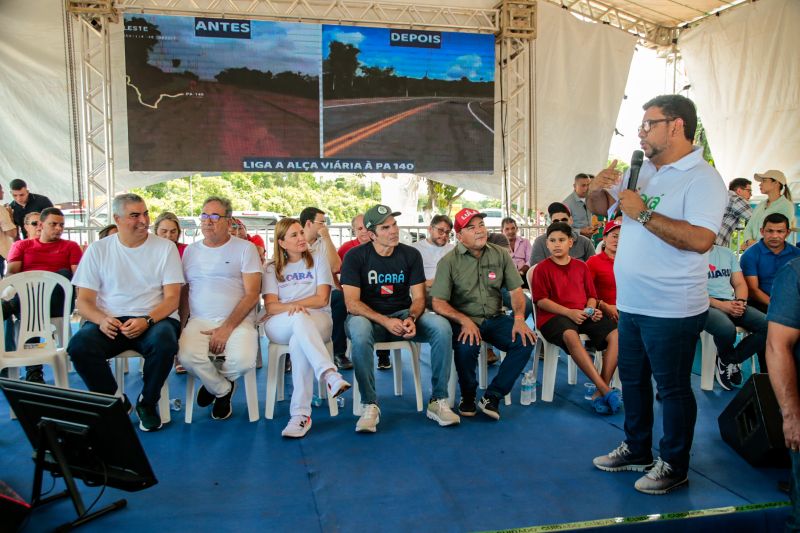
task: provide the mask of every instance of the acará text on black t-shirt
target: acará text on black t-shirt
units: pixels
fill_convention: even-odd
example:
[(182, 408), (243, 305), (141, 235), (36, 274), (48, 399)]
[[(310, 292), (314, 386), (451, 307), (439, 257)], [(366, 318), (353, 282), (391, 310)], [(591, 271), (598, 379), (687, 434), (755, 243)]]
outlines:
[(357, 247), (350, 250), (345, 256), (340, 275), (341, 284), (360, 287), (360, 300), (376, 312), (386, 315), (411, 307), (410, 286), (426, 282), (421, 254), (415, 248), (401, 243), (394, 250), (392, 255), (385, 257), (378, 254), (372, 244)]

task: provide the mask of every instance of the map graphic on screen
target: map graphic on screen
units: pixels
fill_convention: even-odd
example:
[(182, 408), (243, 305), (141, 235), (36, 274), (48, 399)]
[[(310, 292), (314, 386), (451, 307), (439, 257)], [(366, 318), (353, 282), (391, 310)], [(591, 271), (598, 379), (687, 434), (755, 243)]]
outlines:
[(493, 172), (494, 145), (494, 36), (482, 34), (156, 15), (125, 14), (125, 45), (129, 159), (131, 171), (238, 171)]

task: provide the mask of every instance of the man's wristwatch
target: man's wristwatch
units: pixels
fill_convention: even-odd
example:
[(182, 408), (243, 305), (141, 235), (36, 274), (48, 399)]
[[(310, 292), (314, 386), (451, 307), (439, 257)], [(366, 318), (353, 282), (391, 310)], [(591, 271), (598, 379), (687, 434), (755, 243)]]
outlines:
[(651, 220), (653, 212), (653, 210), (651, 209), (646, 209), (642, 211), (641, 211), (638, 216), (636, 220), (641, 224), (644, 225)]
[(409, 318), (413, 321), (412, 322), (416, 323), (417, 317), (416, 318), (413, 314), (409, 314), (408, 317)]
[(145, 319), (147, 324), (148, 328), (153, 326), (155, 323), (154, 319), (150, 316), (148, 315), (144, 315), (146, 316), (140, 317)]

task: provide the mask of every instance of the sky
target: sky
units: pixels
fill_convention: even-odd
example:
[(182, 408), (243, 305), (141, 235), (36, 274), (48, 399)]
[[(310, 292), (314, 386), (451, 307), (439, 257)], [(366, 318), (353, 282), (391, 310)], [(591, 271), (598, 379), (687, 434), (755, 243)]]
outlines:
[(389, 42), (389, 29), (362, 27), (323, 25), (322, 43), (323, 57), (328, 58), (330, 42), (334, 40), (356, 46), (361, 51), (358, 58), (363, 65), (383, 68), (394, 67), (397, 75), (420, 79), (424, 77), (446, 80), (458, 80), (465, 76), (472, 81), (494, 81), (494, 36), (485, 34), (441, 32), (442, 39), (441, 48), (423, 48), (391, 46)]

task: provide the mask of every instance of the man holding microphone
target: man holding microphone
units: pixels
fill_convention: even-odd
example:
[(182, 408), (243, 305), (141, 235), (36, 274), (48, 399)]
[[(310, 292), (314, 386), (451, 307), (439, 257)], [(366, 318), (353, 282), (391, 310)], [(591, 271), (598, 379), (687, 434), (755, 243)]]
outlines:
[[(679, 95), (663, 95), (648, 101), (639, 131), (640, 144), (647, 158), (638, 174), (634, 168), (624, 178), (615, 170), (616, 160), (590, 183), (587, 205), (595, 214), (605, 214), (616, 201), (624, 216), (615, 266), (618, 293), (619, 327), (619, 370), (625, 401), (625, 441), (608, 454), (593, 459), (600, 470), (648, 472), (635, 483), (636, 490), (650, 494), (663, 494), (688, 483), (689, 459), (697, 410), (690, 379), (696, 344), (705, 323), (709, 304), (707, 286), (708, 254), (720, 226), (727, 199), (725, 186), (718, 172), (703, 160), (701, 147), (692, 146), (697, 124), (696, 109), (691, 100)], [(654, 462), (652, 449), (653, 399), (651, 376), (655, 379), (663, 405), (663, 436), (659, 444), (660, 457)]]

